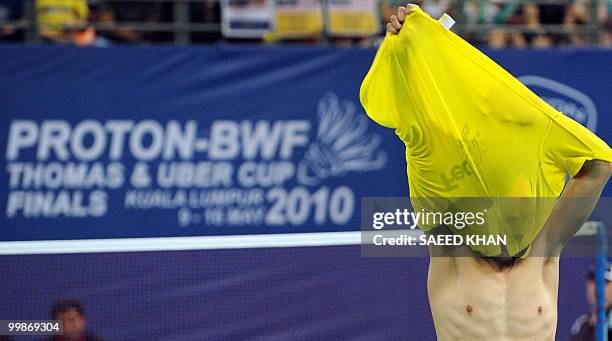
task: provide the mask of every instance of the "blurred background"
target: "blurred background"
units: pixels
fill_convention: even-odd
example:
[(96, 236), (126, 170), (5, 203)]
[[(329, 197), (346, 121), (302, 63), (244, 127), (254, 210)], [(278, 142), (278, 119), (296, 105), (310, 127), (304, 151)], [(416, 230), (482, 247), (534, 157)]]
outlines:
[[(386, 23), (397, 7), (407, 3), (402, 0), (140, 0), (0, 0), (0, 41), (36, 43), (47, 42), (83, 45), (107, 46), (115, 44), (174, 44), (178, 45), (201, 44), (223, 41), (256, 42), (265, 44), (284, 43), (373, 46), (380, 42)], [(600, 45), (609, 47), (612, 43), (610, 11), (612, 7), (612, 0), (419, 0), (414, 2), (436, 19), (446, 12), (457, 20), (455, 31), (474, 44), (496, 47), (535, 47)]]

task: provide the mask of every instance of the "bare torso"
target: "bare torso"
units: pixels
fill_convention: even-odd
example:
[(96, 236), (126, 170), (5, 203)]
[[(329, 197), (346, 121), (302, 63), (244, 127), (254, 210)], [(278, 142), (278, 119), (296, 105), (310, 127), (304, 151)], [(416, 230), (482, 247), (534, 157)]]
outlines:
[(517, 260), (512, 266), (504, 267), (483, 258), (460, 256), (450, 256), (444, 257), (434, 256), (430, 261), (428, 284), (428, 293), (438, 340), (554, 340), (557, 320), (557, 301), (559, 266), (559, 257), (529, 257)]

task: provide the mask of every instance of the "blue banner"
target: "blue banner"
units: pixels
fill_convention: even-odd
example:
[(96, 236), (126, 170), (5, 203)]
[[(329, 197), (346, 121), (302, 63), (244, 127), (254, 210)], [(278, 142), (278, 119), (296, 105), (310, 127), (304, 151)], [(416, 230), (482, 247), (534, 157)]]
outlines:
[[(0, 150), (4, 151), (0, 189), (4, 204), (0, 225), (4, 227), (0, 241), (218, 235), (358, 230), (361, 197), (408, 195), (403, 144), (391, 132), (367, 120), (358, 100), (358, 89), (375, 53), (374, 49), (234, 47), (216, 46), (203, 48), (137, 48), (85, 49), (54, 47), (0, 47), (0, 99), (3, 104), (0, 117)], [(540, 51), (488, 51), (491, 56), (556, 107), (608, 140), (612, 140), (612, 107), (607, 84), (611, 84), (610, 50), (544, 50)]]

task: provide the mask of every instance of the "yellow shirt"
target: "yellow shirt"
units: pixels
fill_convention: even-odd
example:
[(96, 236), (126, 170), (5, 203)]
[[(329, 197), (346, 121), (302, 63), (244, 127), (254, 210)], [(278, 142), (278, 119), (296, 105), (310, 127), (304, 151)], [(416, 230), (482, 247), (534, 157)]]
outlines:
[(87, 21), (89, 13), (88, 5), (86, 0), (37, 0), (36, 3), (37, 18), (44, 35), (55, 36), (61, 34), (63, 29), (75, 27)]
[[(411, 200), (415, 209), (462, 211), (477, 211), (488, 208), (486, 227), (474, 226), (451, 230), (460, 234), (504, 234), (508, 236), (508, 252), (513, 255), (528, 247), (542, 227), (564, 186), (567, 173), (575, 175), (586, 160), (597, 159), (612, 161), (612, 151), (608, 145), (587, 129), (550, 106), (501, 67), (468, 43), (448, 30), (421, 10), (417, 9), (408, 14), (399, 35), (387, 34), (360, 89), (360, 100), (370, 118), (386, 127), (392, 128), (405, 144)], [(498, 255), (501, 247), (473, 247), (486, 255)], [(420, 225), (423, 230), (434, 229), (435, 225)], [(461, 198), (487, 198), (483, 200), (461, 200)], [(441, 201), (433, 198), (448, 198)]]

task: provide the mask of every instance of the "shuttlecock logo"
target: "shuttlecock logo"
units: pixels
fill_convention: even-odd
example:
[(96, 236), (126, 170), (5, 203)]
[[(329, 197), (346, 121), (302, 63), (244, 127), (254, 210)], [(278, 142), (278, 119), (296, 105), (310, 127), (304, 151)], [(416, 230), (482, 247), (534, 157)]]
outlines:
[(379, 149), (381, 142), (381, 138), (378, 134), (368, 133), (368, 120), (363, 113), (357, 113), (357, 107), (353, 102), (346, 100), (339, 100), (335, 94), (329, 93), (320, 100), (317, 109), (318, 126), (315, 140), (309, 146), (298, 166), (298, 181), (305, 185), (315, 185), (328, 178), (342, 176), (349, 172), (360, 172), (378, 170), (385, 166), (387, 159), (386, 153)]

